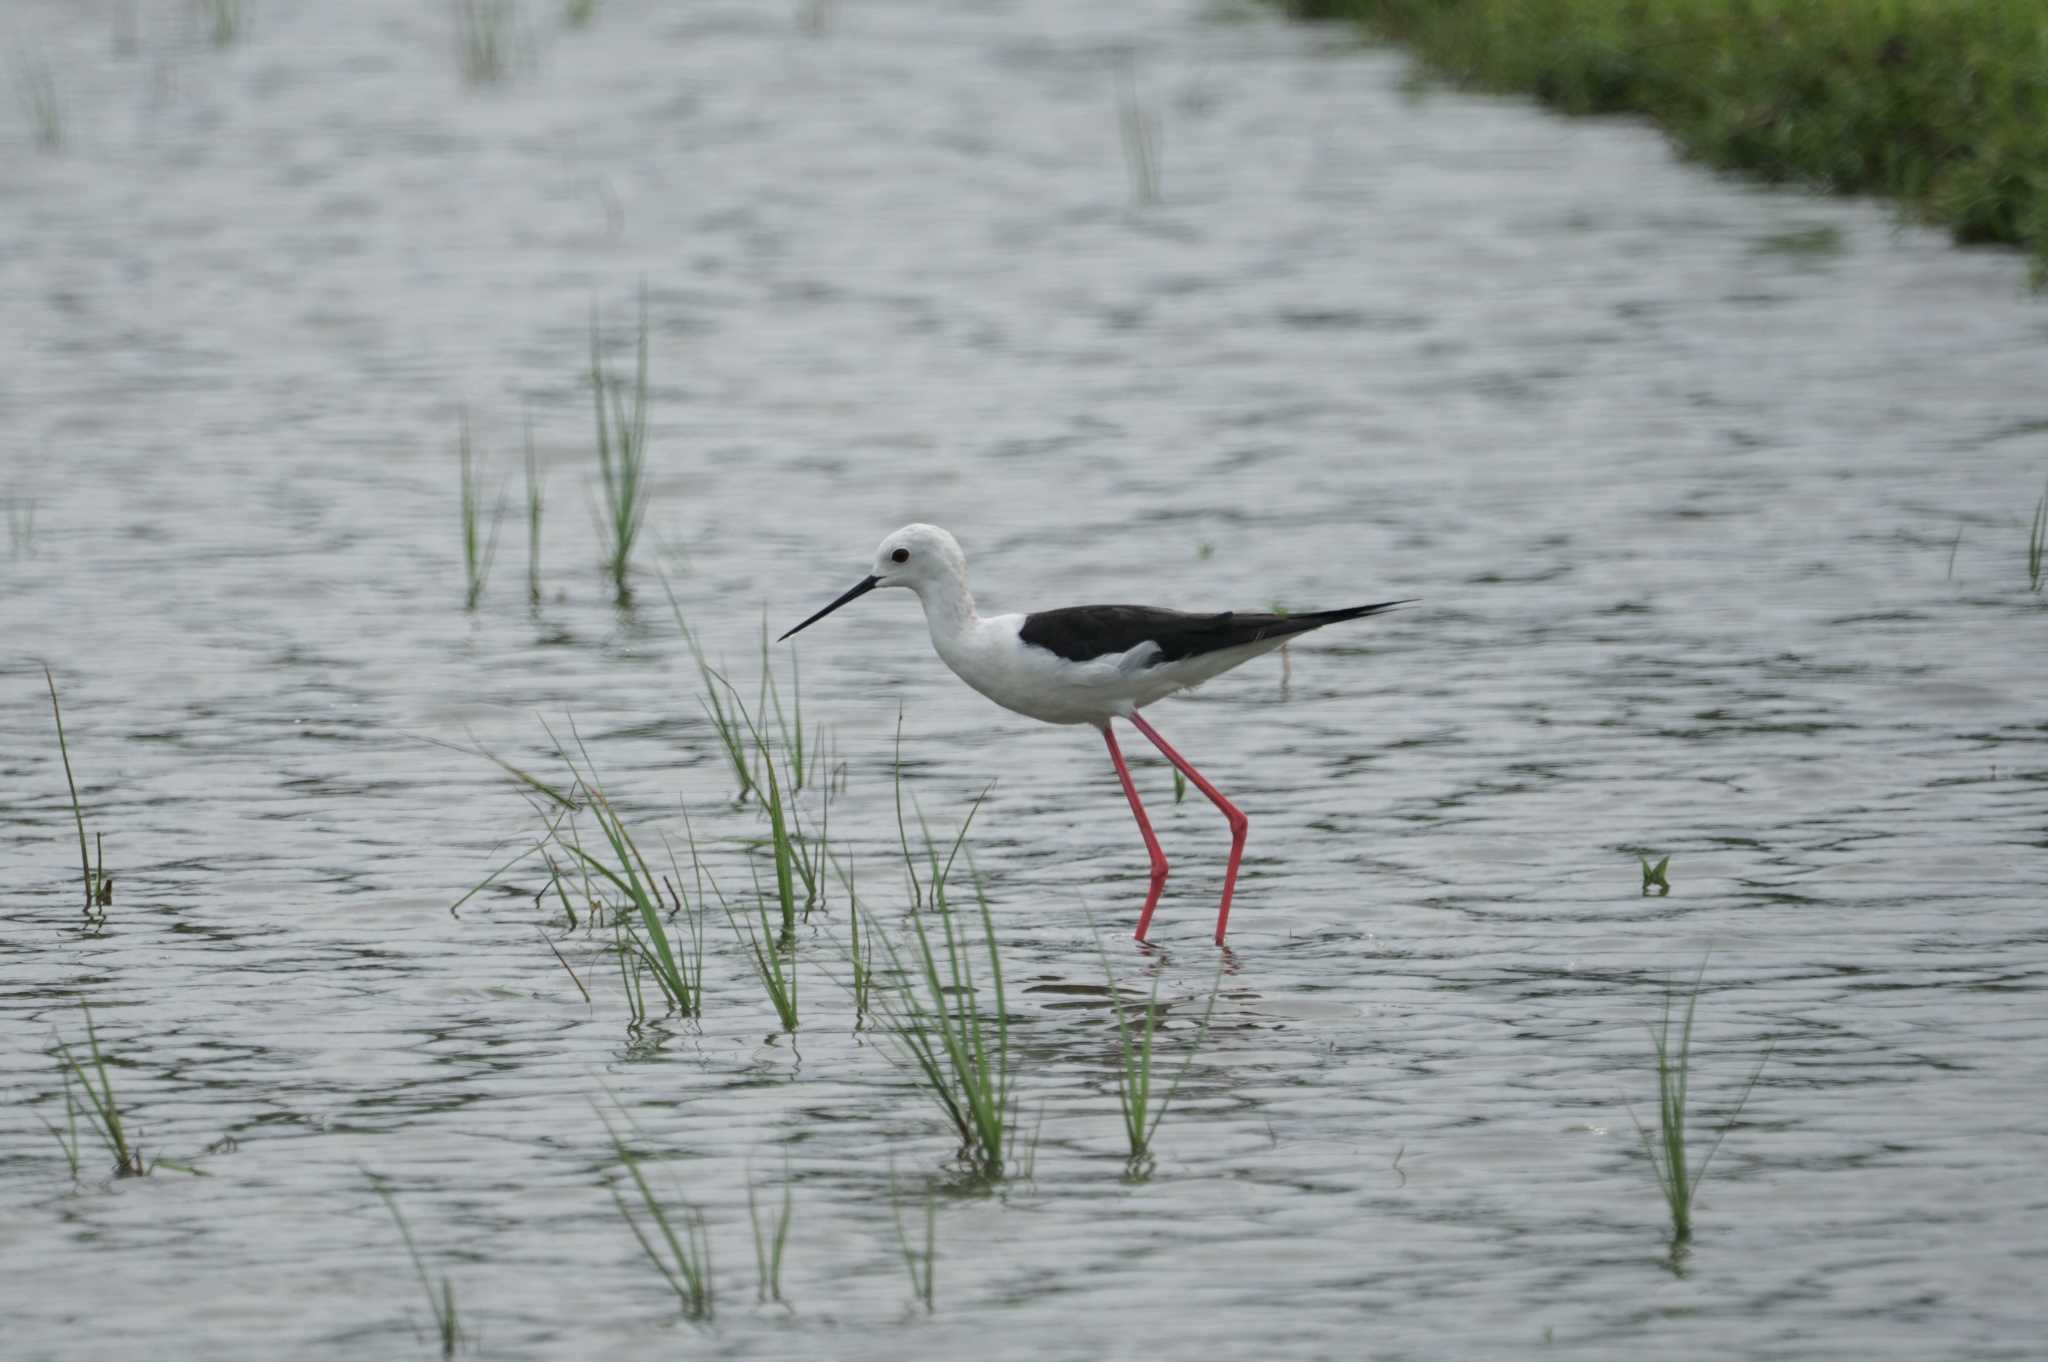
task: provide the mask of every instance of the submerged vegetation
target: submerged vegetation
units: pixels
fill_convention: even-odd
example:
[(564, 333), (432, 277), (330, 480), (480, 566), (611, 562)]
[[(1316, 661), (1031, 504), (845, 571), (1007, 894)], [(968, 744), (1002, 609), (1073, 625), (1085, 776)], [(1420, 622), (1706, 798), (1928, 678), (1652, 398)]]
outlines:
[(2032, 519), (2028, 544), (2027, 563), (2030, 590), (2037, 594), (2042, 591), (2044, 580), (2044, 548), (2048, 548), (2048, 490), (2044, 490), (2042, 497), (2038, 500)]
[(1703, 960), (1686, 997), (1683, 1020), (1675, 1045), (1671, 1037), (1673, 993), (1667, 988), (1660, 1023), (1649, 1029), (1655, 1056), (1658, 1090), (1658, 1123), (1654, 1133), (1637, 1118), (1631, 1105), (1630, 1114), (1665, 1201), (1670, 1218), (1674, 1246), (1683, 1246), (1692, 1234), (1692, 1204), (1718, 1150), (1745, 1107), (1769, 1057), (1768, 1047), (1696, 1169), (1689, 1160), (1688, 1113), (1694, 1016), (1705, 966)]
[(542, 598), (540, 570), (541, 554), (541, 537), (544, 509), (544, 481), (540, 472), (533, 440), (532, 427), (529, 419), (525, 437), (525, 462), (528, 540), (528, 597), (530, 606), (538, 607)]
[[(133, 1143), (114, 1092), (89, 1007), (85, 1013), (90, 1066), (79, 1059), (62, 1039), (55, 1042), (64, 1080), (65, 1127), (61, 1131), (47, 1121), (43, 1122), (62, 1146), (73, 1177), (77, 1178), (81, 1165), (81, 1148), (77, 1120), (82, 1114), (112, 1160), (115, 1176), (140, 1176), (148, 1172), (139, 1147)], [(85, 1100), (81, 1106), (76, 1094), (82, 1092)]]
[(45, 666), (46, 684), (49, 690), (55, 727), (79, 844), (85, 913), (90, 920), (112, 904), (113, 882), (105, 873), (103, 840), (95, 833), (94, 844), (100, 849), (97, 861), (89, 852), (82, 807), (70, 761), (57, 690), (50, 670)]
[[(889, 962), (889, 977), (875, 993), (876, 1007), (899, 1054), (953, 1126), (961, 1141), (960, 1157), (977, 1176), (992, 1181), (1006, 1176), (1018, 1123), (1010, 1035), (998, 940), (988, 900), (978, 876), (974, 876), (976, 921), (965, 925), (948, 892), (949, 877), (982, 800), (977, 799), (943, 859), (927, 831), (924, 842), (930, 873), (924, 907), (910, 914), (907, 945), (901, 949), (885, 935), (880, 938)], [(986, 975), (981, 974), (977, 957), (986, 958)]]
[(463, 77), (471, 85), (493, 84), (504, 79), (510, 68), (517, 15), (514, 0), (450, 0), (456, 31), (457, 52)]
[(62, 148), (64, 141), (64, 117), (54, 78), (48, 66), (40, 57), (19, 55), (15, 58), (15, 83), (24, 111), (29, 119), (35, 144), (40, 151), (55, 152)]
[(1161, 123), (1158, 114), (1141, 102), (1132, 70), (1127, 65), (1119, 71), (1118, 85), (1120, 130), (1135, 203), (1142, 208), (1159, 203), (1161, 182)]
[(616, 1129), (607, 1124), (617, 1162), (634, 1188), (642, 1215), (653, 1225), (659, 1243), (648, 1235), (614, 1178), (609, 1187), (616, 1208), (643, 1252), (677, 1298), (685, 1319), (708, 1322), (714, 1315), (715, 1298), (708, 1226), (700, 1209), (684, 1206), (681, 1231), (642, 1171), (639, 1159), (629, 1150)]
[(466, 582), (465, 608), (474, 612), (482, 595), (495, 554), (505, 500), (501, 494), (491, 517), (488, 535), (484, 533), (481, 523), (484, 497), (481, 481), (475, 470), (469, 421), (466, 410), (460, 416), (458, 445), (461, 491), (461, 528)]
[(9, 495), (4, 502), (9, 535), (10, 557), (17, 558), (34, 555), (34, 526), (38, 500), (30, 496)]
[(929, 1315), (935, 1311), (936, 1215), (936, 1194), (928, 1187), (924, 1200), (924, 1231), (922, 1248), (915, 1246), (904, 1223), (901, 1199), (898, 1195), (892, 1168), (890, 1184), (890, 1198), (899, 1250), (915, 1297)]
[(605, 366), (598, 318), (593, 310), (590, 327), (590, 370), (596, 425), (596, 451), (603, 497), (600, 518), (606, 554), (605, 567), (621, 605), (631, 600), (628, 576), (631, 555), (646, 513), (648, 369), (648, 328), (645, 290), (640, 296), (635, 369), (630, 383), (611, 374)]
[(1963, 243), (1996, 242), (2032, 248), (2037, 282), (2048, 278), (2048, 27), (2035, 0), (1661, 0), (1282, 0), (1297, 17), (1352, 19), (1413, 49), (1434, 70), (1462, 85), (1530, 94), (1568, 113), (1644, 113), (1661, 123), (1684, 153), (1717, 167), (1837, 192), (1886, 194)]
[(445, 1359), (454, 1357), (465, 1337), (460, 1325), (452, 1281), (443, 1273), (437, 1284), (429, 1271), (395, 1197), (383, 1179), (365, 1169), (377, 1194), (387, 1208), (398, 1229), (435, 1321), (435, 1330), (441, 1356)]
[(1118, 991), (1108, 956), (1098, 937), (1097, 947), (1109, 982), (1109, 995), (1117, 1026), (1119, 1064), (1117, 1074), (1119, 1105), (1128, 1145), (1128, 1174), (1132, 1181), (1142, 1181), (1151, 1174), (1153, 1139), (1207, 1034), (1221, 986), (1221, 964), (1206, 1007), (1180, 1065), (1162, 1095), (1154, 1092), (1155, 1039), (1161, 1014), (1156, 976), (1140, 1022), (1131, 1020), (1131, 1008)]
[(200, 9), (205, 21), (209, 39), (214, 46), (223, 48), (231, 46), (244, 34), (246, 16), (243, 0), (200, 0)]

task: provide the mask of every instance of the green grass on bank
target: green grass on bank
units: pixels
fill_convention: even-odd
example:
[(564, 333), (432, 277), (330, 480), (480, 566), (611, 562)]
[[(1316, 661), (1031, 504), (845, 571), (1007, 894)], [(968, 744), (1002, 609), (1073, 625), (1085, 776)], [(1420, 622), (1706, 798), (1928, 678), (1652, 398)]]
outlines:
[(2036, 283), (2048, 281), (2048, 6), (2040, 0), (1280, 0), (1296, 18), (1349, 18), (1412, 49), (1438, 73), (1463, 85), (1529, 94), (1568, 113), (1644, 113), (1660, 123), (1685, 153), (1714, 166), (1833, 191), (1889, 195), (1965, 243), (2011, 243), (2033, 250)]

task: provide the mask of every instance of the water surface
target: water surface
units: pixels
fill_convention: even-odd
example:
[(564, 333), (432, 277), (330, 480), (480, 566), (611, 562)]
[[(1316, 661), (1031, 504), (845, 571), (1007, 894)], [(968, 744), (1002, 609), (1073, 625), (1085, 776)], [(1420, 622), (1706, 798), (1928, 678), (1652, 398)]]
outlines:
[[(2025, 525), (2048, 461), (2043, 314), (2014, 255), (1958, 251), (1869, 205), (1738, 185), (1674, 162), (1653, 130), (1407, 86), (1405, 60), (1332, 31), (1189, 5), (843, 3), (815, 36), (775, 5), (610, 3), (580, 32), (528, 4), (510, 79), (466, 89), (443, 6), (270, 2), (238, 45), (214, 51), (178, 4), (140, 6), (131, 48), (100, 11), (38, 2), (12, 16), (65, 102), (65, 148), (37, 155), (23, 119), (0, 132), (0, 497), (36, 500), (33, 528), (0, 563), (1, 1270), (12, 1357), (355, 1357), (430, 1353), (412, 1269), (363, 1169), (387, 1176), (487, 1356), (1379, 1357), (1642, 1356), (2036, 1356), (2048, 1124), (2041, 598), (2025, 590)], [(993, 780), (972, 844), (1004, 946), (1034, 1168), (992, 1194), (961, 1190), (948, 1131), (840, 993), (843, 894), (805, 924), (802, 1029), (792, 1044), (714, 920), (704, 1019), (631, 1030), (598, 934), (562, 941), (597, 993), (586, 1005), (539, 939), (532, 870), (446, 911), (536, 827), (502, 772), (435, 744), (475, 740), (536, 767), (569, 716), (635, 827), (680, 839), (684, 806), (731, 888), (757, 816), (736, 808), (656, 566), (713, 653), (750, 684), (762, 616), (785, 628), (858, 578), (883, 532), (917, 517), (961, 536), (985, 610), (1123, 599), (1217, 609), (1421, 597), (1417, 608), (1324, 634), (1153, 712), (1158, 725), (1252, 815), (1221, 1000), (1144, 1184), (1125, 1180), (1093, 914), (1127, 988), (1159, 986), (1176, 1055), (1218, 976), (1207, 934), (1227, 842), (1222, 820), (1148, 759), (1138, 771), (1175, 870), (1148, 953), (1126, 942), (1146, 863), (1098, 740), (997, 711), (944, 672), (907, 597), (869, 598), (804, 636), (803, 696), (847, 767), (831, 824), (880, 923), (901, 919), (890, 765), (900, 713), (907, 789), (941, 828)], [(586, 363), (592, 307), (623, 364), (642, 287), (651, 330), (655, 491), (636, 607), (619, 612), (596, 571)], [(1698, 1238), (1678, 1263), (1625, 1105), (1655, 1106), (1645, 1023), (1707, 954), (1694, 1094), (1709, 1123), (1776, 1048), (1697, 1205)], [(722, 1294), (714, 1340), (696, 1339), (616, 1217), (600, 1102), (629, 1111), (659, 1186), (705, 1210)], [(512, 490), (528, 419), (548, 478), (542, 604), (529, 610), (516, 510), (480, 610), (463, 613), (453, 439), (466, 406), (489, 474)], [(74, 1181), (39, 1118), (62, 1112), (53, 1038), (80, 1039), (90, 1003), (143, 1148), (207, 1172)], [(42, 662), (56, 670), (87, 813), (117, 884), (104, 925), (84, 923)], [(745, 1188), (796, 1185), (784, 1309), (755, 1307)], [(939, 1187), (937, 1313), (913, 1307), (891, 1216), (891, 1169), (906, 1199)], [(1162, 132), (1162, 201), (1135, 204), (1118, 119), (1120, 72)], [(1672, 895), (1641, 898), (1636, 854), (1672, 855)]]

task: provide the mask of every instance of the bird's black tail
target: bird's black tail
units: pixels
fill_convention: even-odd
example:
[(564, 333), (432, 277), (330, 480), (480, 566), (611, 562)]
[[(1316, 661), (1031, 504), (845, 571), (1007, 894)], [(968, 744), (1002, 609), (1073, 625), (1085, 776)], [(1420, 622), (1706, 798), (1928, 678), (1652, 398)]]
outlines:
[(1404, 599), (1329, 610), (1293, 612), (1272, 617), (1278, 626), (1273, 634), (1288, 634), (1308, 631), (1332, 624), (1384, 612), (1405, 604), (1413, 603), (1416, 598)]

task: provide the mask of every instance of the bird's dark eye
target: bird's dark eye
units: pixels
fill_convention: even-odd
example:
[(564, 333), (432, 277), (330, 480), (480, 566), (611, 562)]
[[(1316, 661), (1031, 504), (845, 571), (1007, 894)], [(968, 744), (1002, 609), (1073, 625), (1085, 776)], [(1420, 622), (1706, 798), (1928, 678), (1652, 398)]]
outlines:
[(910, 555), (909, 551), (905, 548), (899, 548), (894, 550), (891, 556), (893, 562), (900, 564), (905, 562), (909, 559)]

